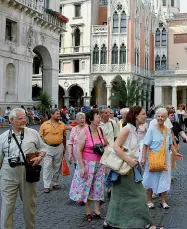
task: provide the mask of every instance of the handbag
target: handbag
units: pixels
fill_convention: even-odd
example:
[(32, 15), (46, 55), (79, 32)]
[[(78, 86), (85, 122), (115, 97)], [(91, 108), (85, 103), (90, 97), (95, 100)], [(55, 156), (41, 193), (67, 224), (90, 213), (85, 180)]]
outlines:
[(167, 128), (164, 126), (163, 130), (164, 138), (162, 145), (159, 151), (155, 153), (153, 150), (149, 149), (148, 152), (148, 158), (149, 168), (149, 172), (155, 172), (168, 171), (167, 165), (166, 162), (166, 144), (167, 132)]
[(21, 153), (25, 164), (26, 170), (26, 181), (30, 183), (37, 182), (40, 180), (40, 174), (42, 166), (40, 165), (32, 166), (30, 163), (29, 165), (26, 159), (22, 149), (14, 133), (12, 135), (15, 140), (16, 143)]
[(66, 161), (66, 159), (63, 159), (61, 163), (61, 175), (65, 176), (69, 176), (70, 175), (70, 171), (68, 165)]

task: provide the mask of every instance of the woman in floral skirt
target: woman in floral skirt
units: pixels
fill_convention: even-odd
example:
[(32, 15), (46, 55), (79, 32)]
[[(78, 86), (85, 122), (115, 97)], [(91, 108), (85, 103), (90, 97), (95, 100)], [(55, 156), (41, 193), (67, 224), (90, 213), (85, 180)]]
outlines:
[[(104, 146), (106, 139), (103, 135), (101, 128), (99, 128), (100, 122), (100, 118), (98, 110), (93, 109), (86, 113), (86, 120), (88, 124), (88, 127), (85, 127), (81, 132), (78, 139), (77, 150), (77, 156), (78, 162), (73, 179), (71, 186), (69, 195), (72, 200), (79, 202), (84, 202), (86, 207), (86, 215), (85, 220), (90, 221), (94, 218), (92, 217), (100, 218), (100, 200), (104, 200), (104, 187), (105, 171), (105, 167), (102, 165), (100, 163), (101, 156), (96, 152), (94, 152), (94, 146), (97, 144)], [(95, 201), (95, 209), (92, 215), (91, 213), (91, 201)]]

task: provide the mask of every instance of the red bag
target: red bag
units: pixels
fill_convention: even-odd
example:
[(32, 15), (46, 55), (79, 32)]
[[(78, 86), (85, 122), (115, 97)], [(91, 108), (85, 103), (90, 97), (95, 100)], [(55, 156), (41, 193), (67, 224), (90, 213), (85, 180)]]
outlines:
[(61, 175), (65, 176), (69, 176), (70, 175), (70, 171), (67, 163), (65, 159), (63, 159), (61, 165)]

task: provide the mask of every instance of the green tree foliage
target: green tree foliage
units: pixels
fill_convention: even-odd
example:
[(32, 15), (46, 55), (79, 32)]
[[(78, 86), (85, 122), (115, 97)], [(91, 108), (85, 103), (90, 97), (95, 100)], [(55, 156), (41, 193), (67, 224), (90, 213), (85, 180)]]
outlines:
[(113, 100), (114, 101), (118, 101), (124, 106), (131, 107), (139, 103), (139, 101), (147, 101), (147, 91), (143, 91), (145, 92), (140, 94), (139, 91), (142, 91), (142, 85), (139, 84), (139, 80), (133, 79), (129, 79), (128, 77), (127, 82), (123, 81), (114, 81), (113, 84), (113, 89), (114, 93), (113, 94), (109, 99)]
[(40, 96), (39, 98), (40, 102), (37, 107), (39, 111), (39, 113), (45, 116), (45, 115), (49, 113), (52, 105), (52, 100), (50, 96), (49, 96), (47, 92), (43, 91), (45, 92), (40, 92)]

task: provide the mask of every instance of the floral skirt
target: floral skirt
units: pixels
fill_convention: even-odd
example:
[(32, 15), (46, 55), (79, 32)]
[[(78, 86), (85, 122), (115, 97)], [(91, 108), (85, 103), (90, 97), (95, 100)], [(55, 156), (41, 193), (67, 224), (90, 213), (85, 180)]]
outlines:
[(105, 167), (98, 162), (96, 161), (91, 161), (83, 160), (84, 165), (87, 173), (86, 178), (81, 178), (80, 173), (81, 170), (78, 164), (77, 165), (72, 182), (69, 195), (72, 200), (79, 202), (87, 202), (87, 199), (91, 200), (95, 200), (99, 201), (100, 200), (104, 200), (104, 187), (105, 171)]

